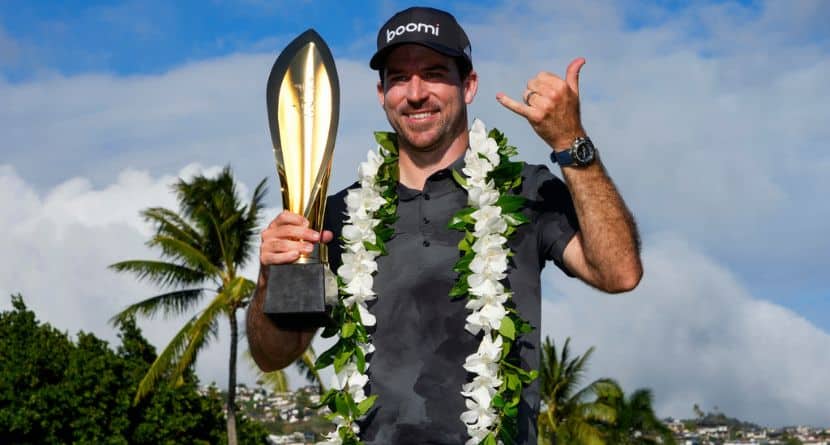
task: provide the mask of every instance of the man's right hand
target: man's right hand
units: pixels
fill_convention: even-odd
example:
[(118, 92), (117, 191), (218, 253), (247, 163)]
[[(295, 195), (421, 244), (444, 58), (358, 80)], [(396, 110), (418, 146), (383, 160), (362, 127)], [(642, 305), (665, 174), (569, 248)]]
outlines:
[(333, 239), (332, 231), (324, 230), (322, 234), (311, 229), (308, 220), (299, 214), (284, 210), (261, 232), (260, 261), (262, 265), (285, 264), (294, 262), (303, 254), (311, 253), (314, 243), (320, 242), (327, 243)]
[(310, 253), (315, 242), (329, 243), (333, 237), (332, 232), (324, 230), (321, 234), (309, 228), (309, 221), (302, 216), (288, 211), (282, 211), (261, 234), (260, 258), (261, 266), (255, 296), (247, 311), (247, 337), (251, 355), (262, 370), (267, 372), (286, 367), (299, 357), (308, 348), (317, 328), (287, 328), (281, 327), (263, 313), (263, 305), (267, 288), (268, 270), (269, 265), (290, 263), (298, 259), (301, 253)]

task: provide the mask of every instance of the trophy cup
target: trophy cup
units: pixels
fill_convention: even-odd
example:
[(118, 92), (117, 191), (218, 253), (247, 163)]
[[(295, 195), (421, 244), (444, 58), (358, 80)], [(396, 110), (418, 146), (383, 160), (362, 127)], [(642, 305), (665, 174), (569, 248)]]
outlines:
[[(327, 45), (314, 30), (309, 29), (292, 41), (278, 57), (271, 70), (267, 85), (267, 111), (277, 171), (281, 187), (283, 208), (304, 216), (310, 221), (310, 228), (319, 232), (322, 228), (335, 139), (339, 116), (339, 83), (333, 58)], [(328, 320), (325, 304), (327, 276), (330, 290), (333, 277), (329, 271), (326, 246), (319, 243), (310, 254), (304, 254), (292, 264), (269, 266), (267, 292), (263, 310), (268, 315), (293, 326), (307, 327), (322, 326)]]

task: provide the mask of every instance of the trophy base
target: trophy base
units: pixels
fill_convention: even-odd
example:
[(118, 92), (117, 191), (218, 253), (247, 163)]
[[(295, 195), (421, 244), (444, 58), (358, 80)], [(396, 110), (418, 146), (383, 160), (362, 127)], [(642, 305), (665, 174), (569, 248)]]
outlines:
[(299, 264), (273, 265), (269, 266), (267, 292), (263, 307), (263, 312), (283, 326), (289, 328), (302, 328), (321, 327), (328, 324), (329, 318), (325, 305), (326, 275), (327, 265), (320, 263)]

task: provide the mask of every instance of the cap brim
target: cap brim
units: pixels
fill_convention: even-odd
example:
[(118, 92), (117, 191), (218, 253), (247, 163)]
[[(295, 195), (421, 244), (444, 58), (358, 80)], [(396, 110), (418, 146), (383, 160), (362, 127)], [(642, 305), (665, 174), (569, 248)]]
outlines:
[(402, 41), (391, 45), (387, 46), (376, 52), (370, 60), (370, 68), (377, 70), (382, 69), (385, 65), (385, 61), (389, 53), (400, 45), (409, 44), (414, 44), (426, 47), (434, 50), (449, 57), (462, 57), (467, 59), (467, 55), (462, 52), (437, 43), (431, 42), (409, 41)]

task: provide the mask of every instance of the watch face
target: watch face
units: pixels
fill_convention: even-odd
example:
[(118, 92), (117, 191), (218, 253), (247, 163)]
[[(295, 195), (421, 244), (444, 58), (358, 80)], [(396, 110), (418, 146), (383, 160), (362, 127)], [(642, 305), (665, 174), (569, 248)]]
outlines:
[(594, 149), (590, 141), (585, 140), (581, 142), (577, 145), (573, 151), (574, 157), (577, 163), (582, 164), (587, 164), (593, 161), (594, 155)]

